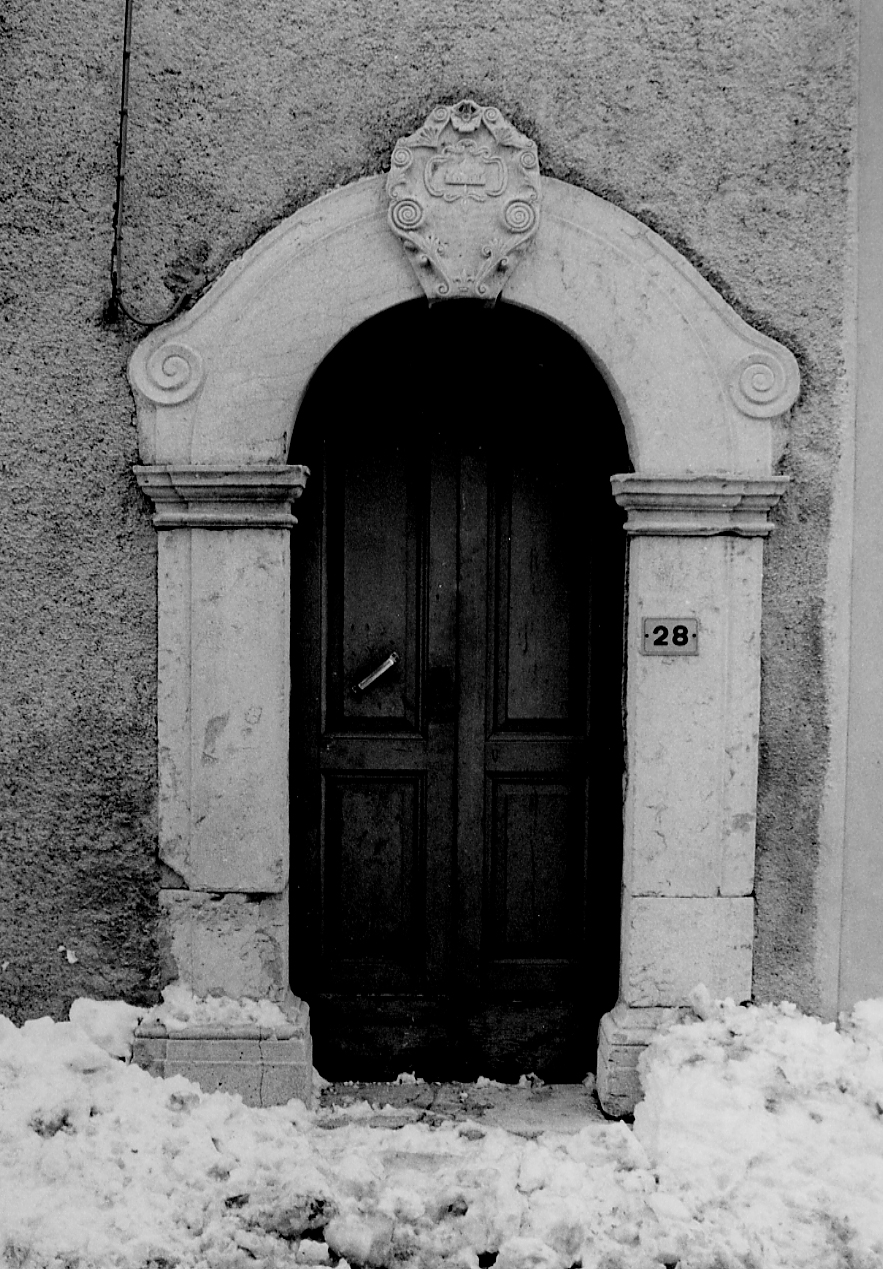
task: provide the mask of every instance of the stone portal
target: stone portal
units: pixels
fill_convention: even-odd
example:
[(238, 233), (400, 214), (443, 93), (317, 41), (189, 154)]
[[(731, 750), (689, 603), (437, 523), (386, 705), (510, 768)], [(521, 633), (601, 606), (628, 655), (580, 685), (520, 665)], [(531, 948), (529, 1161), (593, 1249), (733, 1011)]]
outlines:
[[(690, 988), (702, 981), (714, 995), (745, 999), (750, 993), (763, 538), (785, 482), (773, 474), (781, 448), (783, 418), (797, 397), (799, 372), (789, 351), (742, 321), (683, 258), (635, 218), (580, 189), (542, 177), (542, 219), (505, 289), (505, 301), (531, 309), (563, 327), (587, 350), (609, 385), (622, 416), (634, 471), (614, 480), (614, 495), (628, 513), (629, 569), (627, 660), (628, 795), (625, 809), (620, 1003), (601, 1025), (598, 1086), (608, 1111), (628, 1111), (638, 1095), (636, 1057), (657, 1023), (685, 1006)], [(333, 192), (284, 221), (234, 264), (192, 310), (146, 338), (132, 357), (130, 375), (139, 415), (140, 482), (157, 507), (159, 615), (160, 858), (166, 866), (161, 912), (174, 969), (199, 994), (262, 995), (289, 1009), (293, 1027), (305, 1015), (289, 998), (285, 936), (289, 854), (298, 868), (299, 824), (289, 822), (287, 781), (290, 500), (306, 473), (287, 463), (302, 395), (318, 365), (344, 335), (373, 314), (420, 295), (424, 289), (389, 222), (386, 177), (373, 177)], [(462, 151), (447, 166), (429, 165), (427, 198), (447, 185), (500, 202), (503, 173), (494, 155)], [(699, 621), (699, 657), (645, 657), (640, 650), (643, 617), (681, 617)], [(238, 1039), (193, 1037), (220, 1084), (239, 1078)], [(309, 1042), (303, 1030), (301, 1092), (308, 1097)]]

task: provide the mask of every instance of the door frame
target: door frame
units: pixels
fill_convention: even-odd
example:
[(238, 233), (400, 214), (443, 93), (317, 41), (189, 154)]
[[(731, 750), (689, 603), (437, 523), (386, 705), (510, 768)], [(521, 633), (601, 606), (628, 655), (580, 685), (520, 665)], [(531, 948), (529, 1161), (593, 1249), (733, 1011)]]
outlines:
[[(797, 398), (800, 377), (791, 352), (744, 322), (681, 255), (631, 215), (575, 186), (543, 177), (543, 216), (531, 250), (507, 285), (505, 300), (546, 316), (576, 337), (605, 376), (623, 420), (634, 472), (612, 477), (613, 496), (628, 511), (627, 756), (619, 1003), (601, 1022), (598, 1057), (599, 1093), (610, 1113), (628, 1112), (640, 1094), (636, 1059), (658, 1024), (681, 1011), (698, 981), (716, 996), (747, 999), (751, 990), (763, 539), (787, 480), (773, 473), (784, 443), (783, 418)], [(292, 1023), (290, 1072), (260, 1084), (259, 1098), (308, 1097), (308, 1013), (288, 989), (288, 850), (296, 868), (298, 832), (288, 809), (290, 510), (308, 475), (287, 461), (302, 396), (317, 366), (346, 333), (377, 312), (420, 295), (420, 286), (387, 221), (383, 175), (335, 190), (286, 219), (235, 262), (189, 312), (147, 336), (133, 354), (128, 372), (136, 402), (140, 457), (135, 476), (154, 504), (158, 543), (158, 716), (160, 913), (171, 971), (198, 994), (265, 998), (281, 1004)], [(642, 619), (695, 615), (701, 639), (699, 657), (642, 655)], [(239, 1089), (245, 1067), (210, 1046), (226, 1039), (193, 1035), (183, 1069)], [(172, 1042), (142, 1036), (140, 1059), (172, 1070)], [(393, 384), (398, 360), (415, 353), (391, 348), (386, 374)], [(538, 419), (537, 458), (542, 459), (542, 423)]]

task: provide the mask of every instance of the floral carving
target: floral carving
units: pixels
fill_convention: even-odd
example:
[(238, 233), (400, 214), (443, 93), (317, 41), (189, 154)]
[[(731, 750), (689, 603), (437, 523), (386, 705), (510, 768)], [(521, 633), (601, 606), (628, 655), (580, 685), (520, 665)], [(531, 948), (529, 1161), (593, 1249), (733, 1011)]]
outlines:
[(498, 109), (466, 99), (452, 106), (437, 106), (415, 133), (396, 142), (387, 181), (390, 227), (399, 236), (429, 300), (464, 297), (495, 301), (538, 228), (541, 191), (536, 145), (509, 124)]

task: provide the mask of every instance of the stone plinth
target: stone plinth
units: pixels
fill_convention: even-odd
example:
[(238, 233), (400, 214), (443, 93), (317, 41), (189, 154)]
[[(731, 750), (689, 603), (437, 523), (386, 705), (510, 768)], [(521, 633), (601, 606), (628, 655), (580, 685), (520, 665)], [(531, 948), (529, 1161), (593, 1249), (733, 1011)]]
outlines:
[(167, 1078), (179, 1074), (194, 1082), (205, 1092), (221, 1091), (239, 1094), (248, 1106), (279, 1105), (297, 1097), (309, 1108), (312, 1096), (312, 1056), (308, 1006), (299, 1001), (288, 1025), (271, 1029), (255, 1026), (228, 1027), (197, 1025), (171, 1031), (161, 1024), (147, 1024), (136, 1029), (132, 1059), (151, 1074)]
[(631, 1007), (687, 1006), (692, 989), (702, 982), (716, 999), (731, 998), (740, 1002), (750, 997), (753, 929), (753, 898), (702, 897), (698, 898), (633, 896), (626, 891), (623, 903), (623, 949), (620, 970), (620, 998)]
[(169, 972), (185, 981), (198, 997), (221, 996), (269, 1000), (285, 1008), (288, 997), (289, 897), (287, 889), (281, 894), (257, 897), (240, 893), (213, 894), (185, 889), (160, 890), (160, 939)]
[(632, 1113), (642, 1094), (638, 1065), (640, 1057), (651, 1041), (656, 1029), (677, 1020), (686, 1011), (672, 1008), (632, 1008), (620, 1001), (613, 1010), (602, 1017), (598, 1035), (598, 1060), (596, 1090), (601, 1106), (609, 1116), (622, 1116)]

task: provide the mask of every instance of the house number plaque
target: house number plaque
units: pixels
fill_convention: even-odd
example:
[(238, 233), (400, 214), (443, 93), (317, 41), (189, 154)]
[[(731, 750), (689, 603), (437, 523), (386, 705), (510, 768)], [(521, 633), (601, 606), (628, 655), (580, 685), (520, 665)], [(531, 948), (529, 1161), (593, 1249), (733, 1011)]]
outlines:
[(673, 617), (643, 617), (641, 651), (646, 655), (670, 656), (675, 655), (699, 655), (698, 634), (698, 622), (697, 618)]

